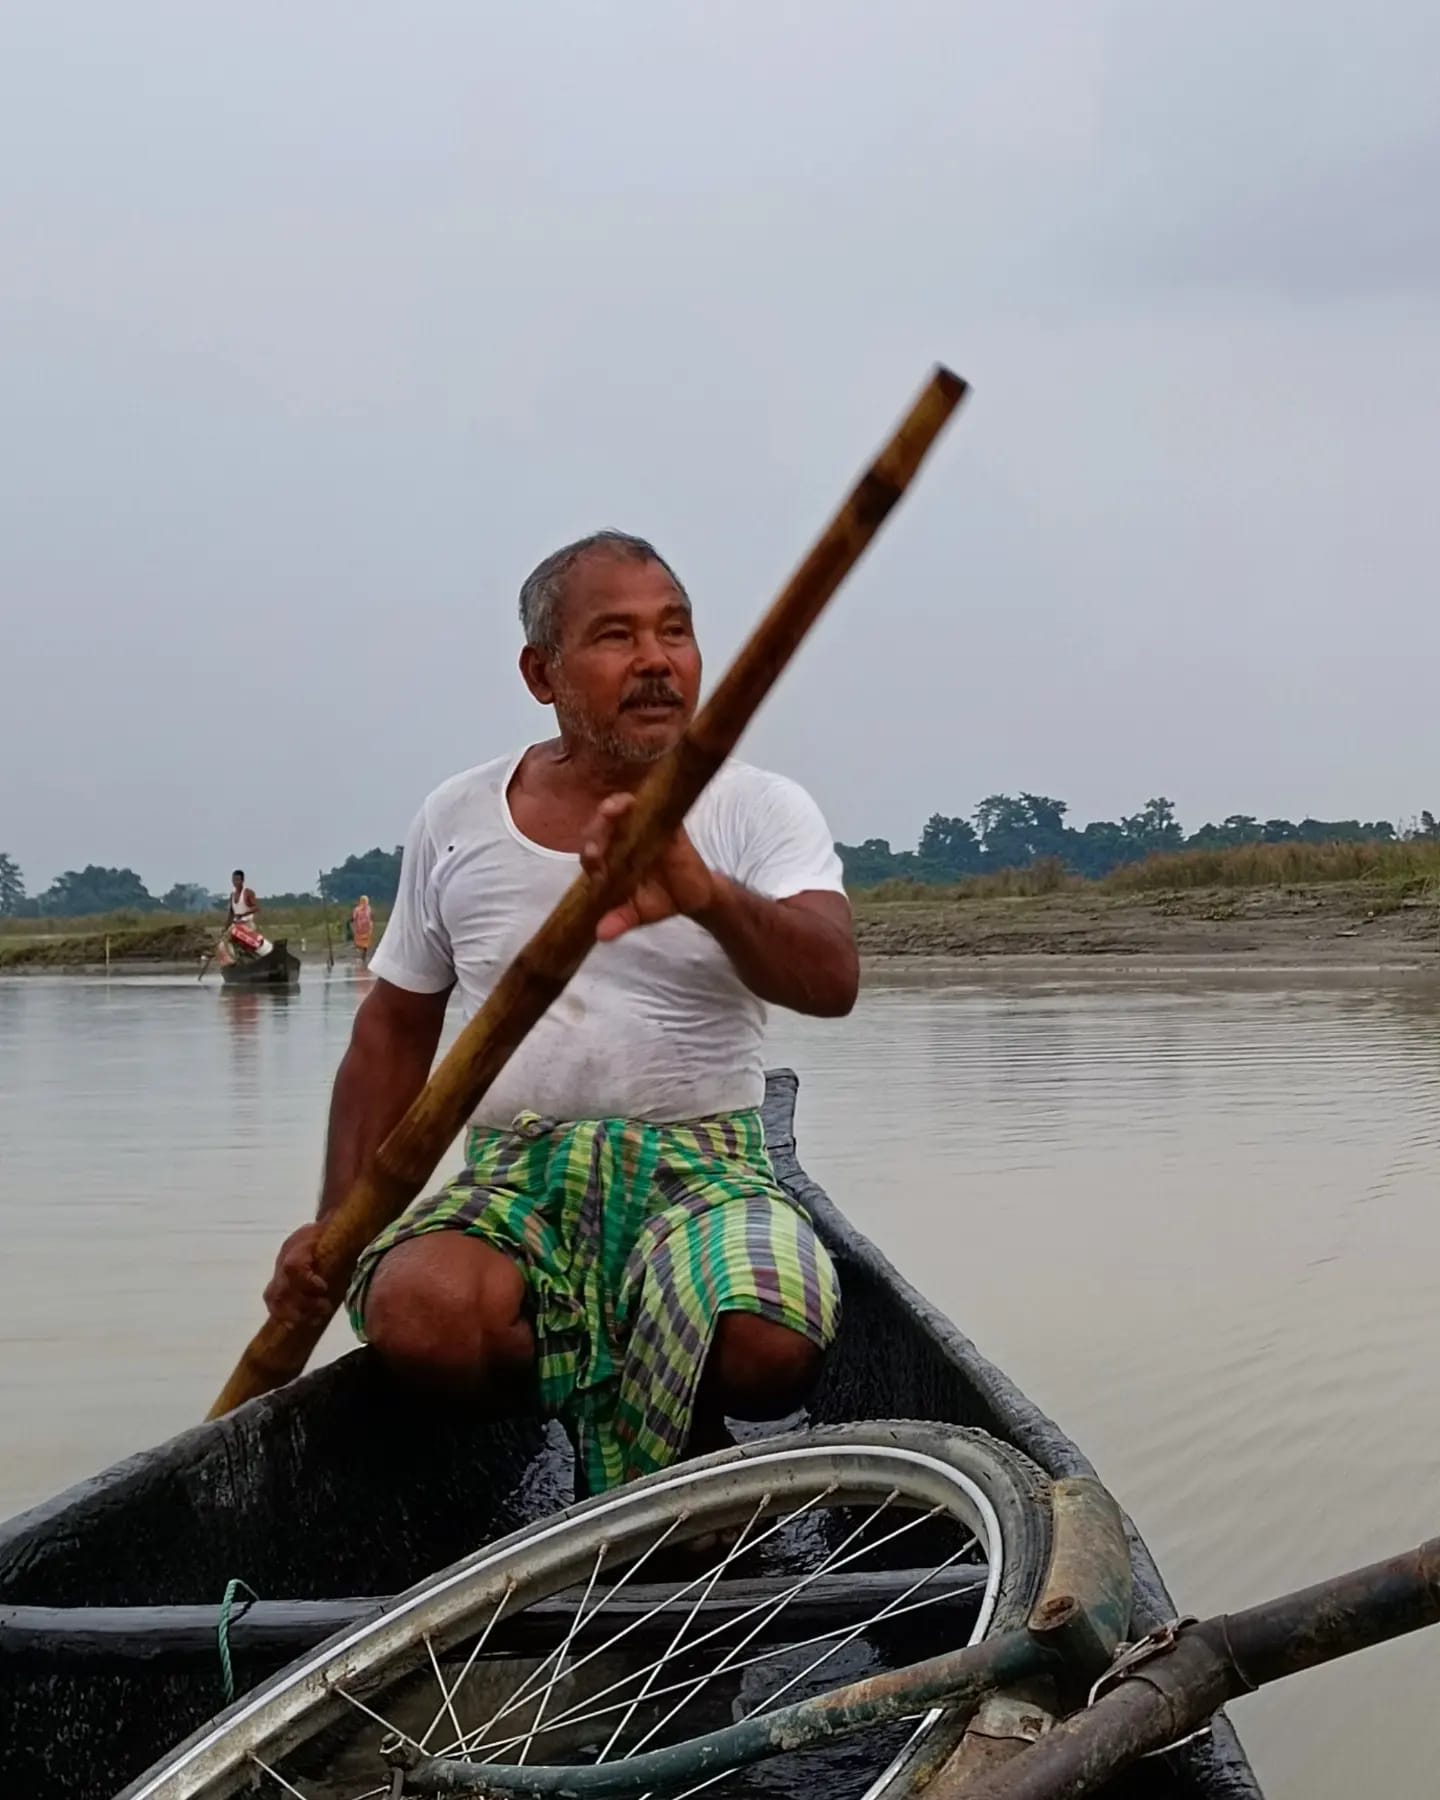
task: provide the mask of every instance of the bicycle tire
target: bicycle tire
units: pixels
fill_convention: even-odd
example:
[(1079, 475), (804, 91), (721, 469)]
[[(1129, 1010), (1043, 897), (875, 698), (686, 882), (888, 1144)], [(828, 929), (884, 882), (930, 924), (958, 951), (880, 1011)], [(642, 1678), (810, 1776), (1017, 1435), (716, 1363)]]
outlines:
[[(927, 1422), (889, 1421), (832, 1426), (756, 1441), (681, 1464), (528, 1525), (418, 1583), (373, 1620), (343, 1630), (236, 1701), (127, 1786), (116, 1800), (230, 1800), (255, 1772), (317, 1738), (345, 1713), (347, 1682), (372, 1696), (381, 1680), (398, 1687), (430, 1656), (439, 1678), (438, 1657), (476, 1635), (481, 1620), (506, 1604), (510, 1614), (577, 1585), (592, 1558), (644, 1544), (646, 1533), (673, 1532), (683, 1517), (686, 1536), (737, 1526), (773, 1492), (823, 1491), (833, 1506), (857, 1505), (884, 1491), (888, 1480), (911, 1506), (930, 1505), (965, 1526), (982, 1530), (990, 1567), (976, 1638), (1017, 1627), (1029, 1616), (1043, 1580), (1050, 1547), (1049, 1479), (1014, 1448), (975, 1430)], [(955, 1724), (939, 1709), (924, 1718), (885, 1770), (864, 1789), (864, 1800), (901, 1800), (931, 1735)]]

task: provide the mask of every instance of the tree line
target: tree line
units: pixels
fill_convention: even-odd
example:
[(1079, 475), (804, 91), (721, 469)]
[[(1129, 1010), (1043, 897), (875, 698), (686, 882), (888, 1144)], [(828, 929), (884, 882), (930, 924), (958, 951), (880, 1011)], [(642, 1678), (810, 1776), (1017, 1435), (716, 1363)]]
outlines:
[[(893, 850), (888, 840), (875, 837), (857, 845), (837, 844), (849, 888), (862, 889), (895, 879), (941, 884), (1052, 860), (1078, 876), (1093, 880), (1152, 855), (1189, 849), (1221, 849), (1259, 843), (1395, 842), (1403, 838), (1440, 839), (1440, 828), (1430, 810), (1402, 830), (1388, 820), (1268, 819), (1236, 814), (1186, 835), (1168, 798), (1152, 798), (1133, 816), (1091, 822), (1078, 829), (1067, 824), (1068, 803), (1052, 797), (1026, 793), (988, 796), (969, 816), (932, 814), (914, 850)], [(151, 893), (135, 870), (91, 865), (62, 873), (39, 895), (29, 896), (15, 859), (0, 852), (0, 917), (77, 917), (119, 912), (199, 912), (223, 907), (226, 896), (195, 882), (178, 882), (160, 896)], [(393, 902), (398, 888), (402, 848), (386, 851), (376, 846), (320, 873), (316, 891), (260, 894), (263, 903), (275, 907), (355, 903), (363, 894), (379, 906)]]
[(837, 844), (848, 886), (857, 890), (892, 880), (941, 883), (1052, 861), (1082, 878), (1099, 879), (1117, 868), (1153, 855), (1193, 849), (1221, 849), (1260, 843), (1394, 842), (1403, 837), (1440, 838), (1440, 827), (1428, 809), (1404, 831), (1388, 820), (1268, 819), (1238, 813), (1186, 835), (1168, 798), (1152, 798), (1136, 813), (1117, 820), (1095, 820), (1078, 829), (1066, 823), (1067, 802), (1052, 797), (1023, 792), (1017, 796), (999, 794), (986, 797), (969, 816), (931, 815), (914, 850), (893, 850), (888, 840), (874, 838), (857, 845)]
[[(29, 895), (20, 868), (12, 856), (0, 851), (0, 917), (33, 918), (45, 917), (70, 918), (122, 912), (145, 913), (197, 913), (224, 907), (228, 892), (217, 892), (198, 882), (177, 882), (161, 895), (153, 894), (135, 870), (94, 865), (61, 873), (41, 894)], [(318, 905), (322, 901), (352, 905), (364, 894), (375, 904), (392, 903), (398, 887), (401, 853), (399, 846), (389, 853), (378, 848), (350, 856), (334, 868), (320, 874), (316, 891), (259, 894), (263, 904), (275, 907)]]

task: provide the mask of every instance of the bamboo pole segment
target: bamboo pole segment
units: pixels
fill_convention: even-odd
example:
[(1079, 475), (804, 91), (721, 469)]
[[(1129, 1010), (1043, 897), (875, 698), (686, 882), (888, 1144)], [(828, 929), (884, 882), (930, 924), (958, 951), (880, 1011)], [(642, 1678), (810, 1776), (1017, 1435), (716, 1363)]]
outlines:
[[(524, 1037), (559, 995), (591, 949), (600, 918), (627, 898), (738, 741), (745, 727), (828, 602), (879, 530), (967, 390), (964, 381), (938, 366), (884, 448), (860, 479), (760, 623), (675, 750), (655, 767), (617, 827), (604, 882), (580, 875), (519, 954), (431, 1076), (429, 1082), (326, 1222), (316, 1246), (316, 1263), (337, 1306), (362, 1249), (419, 1193), (438, 1161)], [(208, 1416), (215, 1418), (299, 1375), (324, 1329), (317, 1324), (283, 1325), (270, 1318), (253, 1337)]]
[(329, 902), (324, 893), (324, 872), (320, 871), (318, 877), (318, 889), (322, 900), (323, 916), (327, 950), (327, 972), (333, 970), (335, 960), (332, 941)]

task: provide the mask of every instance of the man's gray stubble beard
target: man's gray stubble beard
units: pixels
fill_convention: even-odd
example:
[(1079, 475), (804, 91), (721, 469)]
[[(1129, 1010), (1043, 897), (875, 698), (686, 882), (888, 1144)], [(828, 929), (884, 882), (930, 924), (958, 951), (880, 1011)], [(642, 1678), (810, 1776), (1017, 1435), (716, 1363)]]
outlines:
[(561, 683), (552, 677), (555, 696), (554, 702), (557, 720), (564, 732), (577, 739), (605, 760), (638, 766), (647, 766), (661, 760), (668, 752), (668, 747), (653, 747), (638, 745), (614, 728), (599, 724), (587, 715)]

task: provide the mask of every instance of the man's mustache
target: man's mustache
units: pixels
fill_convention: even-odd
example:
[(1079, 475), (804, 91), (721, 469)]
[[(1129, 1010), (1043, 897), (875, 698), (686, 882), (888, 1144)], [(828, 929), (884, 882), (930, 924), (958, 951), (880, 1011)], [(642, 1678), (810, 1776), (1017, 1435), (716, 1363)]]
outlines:
[(667, 705), (680, 706), (684, 704), (681, 698), (669, 684), (661, 679), (642, 683), (621, 702), (621, 711)]

